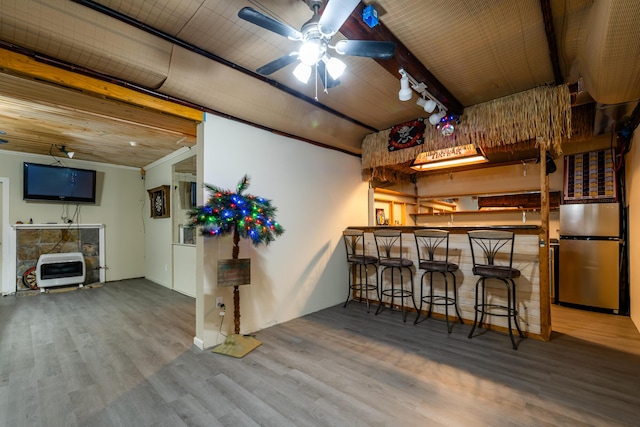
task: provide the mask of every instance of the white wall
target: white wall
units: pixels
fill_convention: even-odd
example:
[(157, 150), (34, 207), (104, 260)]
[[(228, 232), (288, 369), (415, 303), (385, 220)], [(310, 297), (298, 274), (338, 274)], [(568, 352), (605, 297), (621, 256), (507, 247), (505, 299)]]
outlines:
[[(278, 210), (276, 218), (286, 232), (268, 246), (254, 247), (247, 242), (241, 242), (240, 258), (251, 258), (252, 268), (251, 272), (252, 284), (240, 287), (241, 333), (252, 332), (343, 302), (346, 297), (347, 271), (341, 233), (346, 226), (367, 224), (368, 185), (361, 180), (361, 161), (357, 157), (318, 147), (208, 114), (203, 129), (202, 178), (204, 182), (233, 190), (245, 173), (252, 177), (248, 193), (271, 199)], [(226, 305), (229, 309), (224, 319), (223, 332), (233, 332), (232, 288), (217, 287), (217, 259), (231, 258), (231, 239), (199, 238), (199, 249), (203, 256), (203, 285), (198, 291), (196, 341), (207, 347), (223, 341), (217, 334), (220, 319), (215, 306), (215, 296), (223, 296)]]
[[(140, 178), (140, 173), (137, 169), (111, 166), (103, 164), (69, 159), (63, 159), (64, 166), (98, 170), (98, 200), (96, 205), (80, 205), (78, 223), (96, 223), (105, 224), (106, 280), (111, 281), (144, 276), (144, 246), (141, 209), (144, 200), (141, 196), (143, 189), (143, 183)], [(77, 205), (54, 203), (26, 202), (22, 200), (22, 174), (23, 162), (51, 164), (55, 161), (50, 157), (24, 154), (0, 150), (0, 175), (10, 178), (9, 217), (9, 224), (14, 224), (18, 221), (28, 222), (31, 218), (34, 223), (62, 223), (62, 215), (72, 216)]]
[(144, 206), (141, 211), (144, 219), (144, 235), (145, 249), (144, 269), (146, 278), (168, 288), (172, 288), (172, 270), (173, 216), (166, 218), (150, 218), (150, 212), (149, 199), (147, 190), (163, 185), (173, 186), (173, 165), (178, 162), (195, 154), (195, 151), (184, 148), (146, 167), (146, 171), (142, 196), (144, 200)]
[(640, 216), (640, 128), (636, 128), (633, 137), (630, 152), (628, 153), (626, 166), (627, 202), (629, 210), (629, 260), (630, 314), (632, 321), (640, 331), (640, 224), (637, 220)]

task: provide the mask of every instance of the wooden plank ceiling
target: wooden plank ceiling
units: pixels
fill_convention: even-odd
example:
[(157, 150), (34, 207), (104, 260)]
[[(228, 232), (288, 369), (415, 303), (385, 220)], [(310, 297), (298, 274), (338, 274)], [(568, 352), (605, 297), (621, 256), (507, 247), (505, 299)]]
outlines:
[[(75, 86), (68, 78), (63, 81), (54, 74), (45, 77), (33, 71), (33, 65), (1, 65), (0, 87), (0, 138), (7, 141), (0, 149), (45, 154), (57, 145), (64, 145), (81, 159), (141, 168), (182, 147), (195, 145), (195, 127), (202, 110), (233, 118), (306, 141), (358, 155), (365, 135), (427, 114), (414, 101), (399, 102), (399, 67), (404, 67), (453, 111), (547, 84), (580, 82), (581, 102), (597, 102), (602, 111), (613, 105), (635, 106), (640, 95), (639, 8), (630, 0), (518, 0), (454, 0), (442, 3), (419, 0), (376, 0), (381, 24), (371, 29), (361, 22), (362, 2), (331, 42), (346, 39), (397, 40), (397, 55), (388, 61), (352, 56), (339, 57), (348, 65), (339, 85), (324, 93), (313, 78), (306, 86), (292, 77), (293, 64), (265, 77), (254, 72), (257, 68), (298, 48), (300, 44), (238, 18), (238, 10), (249, 6), (298, 30), (313, 14), (302, 0), (85, 0), (48, 2), (0, 0), (0, 47), (13, 54), (22, 54), (39, 64), (56, 67), (79, 76), (74, 91), (59, 86)], [(127, 93), (103, 91), (82, 81), (88, 75), (126, 86)], [(186, 101), (173, 107), (148, 102), (161, 98)]]

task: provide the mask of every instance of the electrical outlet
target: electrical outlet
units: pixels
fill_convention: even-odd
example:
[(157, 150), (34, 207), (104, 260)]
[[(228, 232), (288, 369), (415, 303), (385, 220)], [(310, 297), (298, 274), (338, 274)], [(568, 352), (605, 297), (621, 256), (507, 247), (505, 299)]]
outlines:
[(223, 297), (216, 297), (216, 306), (217, 308), (221, 308), (224, 304), (223, 301)]

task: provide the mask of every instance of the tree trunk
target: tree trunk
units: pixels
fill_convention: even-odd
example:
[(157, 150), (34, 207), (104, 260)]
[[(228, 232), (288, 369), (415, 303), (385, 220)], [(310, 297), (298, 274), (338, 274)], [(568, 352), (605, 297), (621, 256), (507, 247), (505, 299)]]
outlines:
[[(240, 331), (240, 309), (239, 286), (235, 284), (233, 293), (234, 307), (234, 333), (239, 335)], [(232, 259), (239, 259), (239, 243), (240, 239), (238, 230), (236, 225), (234, 228), (233, 240), (233, 244)]]

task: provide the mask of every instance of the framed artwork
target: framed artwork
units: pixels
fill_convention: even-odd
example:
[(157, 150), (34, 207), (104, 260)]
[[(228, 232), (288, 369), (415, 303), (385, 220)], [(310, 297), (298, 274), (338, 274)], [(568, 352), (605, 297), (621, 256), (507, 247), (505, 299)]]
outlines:
[(170, 186), (164, 185), (148, 190), (150, 201), (150, 214), (151, 218), (166, 218), (170, 217)]
[(377, 208), (376, 211), (376, 225), (385, 225), (385, 213), (384, 209), (380, 208)]

